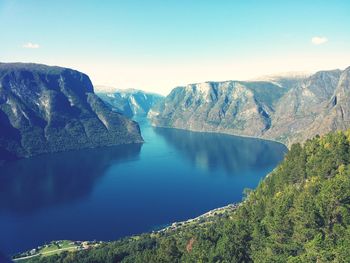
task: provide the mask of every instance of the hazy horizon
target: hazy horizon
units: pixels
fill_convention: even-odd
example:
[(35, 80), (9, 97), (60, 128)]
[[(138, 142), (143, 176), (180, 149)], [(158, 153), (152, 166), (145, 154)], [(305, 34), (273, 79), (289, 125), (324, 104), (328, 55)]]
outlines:
[[(210, 79), (199, 82), (185, 83), (173, 86), (170, 90), (161, 90), (157, 91), (144, 89), (137, 87), (119, 87), (111, 85), (106, 85), (95, 83), (93, 83), (94, 88), (95, 92), (103, 92), (126, 91), (143, 91), (151, 93), (159, 94), (165, 96), (167, 96), (174, 88), (184, 86), (201, 83), (208, 82), (215, 82), (238, 81), (269, 81), (269, 78), (276, 77), (301, 76), (300, 77), (304, 76), (308, 76), (320, 71), (335, 70), (344, 70), (348, 67), (350, 67), (350, 62), (349, 66), (341, 68), (336, 68), (320, 69), (312, 71), (298, 71), (280, 72), (276, 72), (269, 74), (261, 75), (245, 79), (240, 79), (236, 78), (221, 80), (210, 80)], [(165, 94), (160, 92), (165, 91)]]
[(318, 5), (313, 1), (221, 1), (220, 4), (208, 1), (126, 1), (108, 1), (103, 3), (79, 1), (62, 1), (56, 2), (38, 1), (2, 0), (0, 4), (0, 22), (5, 30), (7, 40), (0, 42), (0, 62), (31, 62), (72, 68), (88, 74), (95, 86), (103, 85), (121, 89), (139, 89), (166, 95), (176, 86), (209, 81), (248, 80), (262, 76), (287, 72), (315, 72), (320, 70), (343, 69), (350, 66), (350, 35), (346, 34), (350, 20), (347, 12), (350, 8), (349, 1), (339, 0)]

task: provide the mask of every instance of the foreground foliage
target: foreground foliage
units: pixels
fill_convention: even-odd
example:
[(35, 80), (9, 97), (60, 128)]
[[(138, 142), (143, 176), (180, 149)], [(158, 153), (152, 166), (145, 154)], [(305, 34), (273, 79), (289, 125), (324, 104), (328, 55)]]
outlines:
[(247, 197), (240, 207), (230, 215), (219, 218), (210, 224), (194, 225), (160, 233), (147, 234), (134, 238), (129, 238), (114, 242), (103, 244), (99, 248), (73, 253), (63, 253), (54, 257), (34, 258), (30, 262), (126, 262), (306, 262), (348, 262), (350, 255), (350, 131), (334, 133), (309, 140), (302, 146), (298, 144), (293, 145), (283, 162), (253, 191), (247, 191)]

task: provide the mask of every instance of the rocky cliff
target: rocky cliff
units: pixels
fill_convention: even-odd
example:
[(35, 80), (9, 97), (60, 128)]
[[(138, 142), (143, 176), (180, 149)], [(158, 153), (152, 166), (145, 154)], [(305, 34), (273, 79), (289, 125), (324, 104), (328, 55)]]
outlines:
[(219, 132), (238, 135), (256, 137), (274, 140), (290, 145), (294, 142), (303, 141), (318, 134), (323, 134), (333, 130), (350, 128), (350, 114), (349, 109), (350, 99), (349, 86), (350, 76), (350, 67), (345, 70), (320, 71), (310, 76), (300, 77), (278, 77), (264, 81), (239, 81), (211, 82), (196, 84), (176, 88), (160, 103), (151, 109), (148, 116), (154, 126), (171, 127), (201, 131)]
[(127, 116), (131, 118), (134, 117), (142, 117), (146, 116), (151, 108), (152, 107), (163, 99), (163, 96), (157, 94), (145, 92), (143, 91), (131, 89), (125, 90), (117, 90), (113, 92), (97, 92), (96, 94), (105, 102), (115, 111)]
[(136, 143), (143, 142), (138, 124), (113, 111), (105, 105), (103, 101), (95, 95), (91, 81), (87, 75), (71, 69), (34, 64), (12, 63), (0, 63), (0, 159), (8, 159), (22, 157), (27, 157), (39, 154), (91, 147), (105, 146), (128, 143)]
[(276, 104), (280, 99), (288, 90), (274, 83), (261, 81), (255, 82), (228, 81), (226, 82), (210, 82), (190, 85), (176, 88), (165, 98), (164, 102), (157, 105), (148, 113), (153, 125), (167, 127), (173, 127), (201, 131), (211, 131), (250, 136), (257, 137), (261, 137), (265, 132), (271, 128), (272, 121), (271, 117), (274, 113)]

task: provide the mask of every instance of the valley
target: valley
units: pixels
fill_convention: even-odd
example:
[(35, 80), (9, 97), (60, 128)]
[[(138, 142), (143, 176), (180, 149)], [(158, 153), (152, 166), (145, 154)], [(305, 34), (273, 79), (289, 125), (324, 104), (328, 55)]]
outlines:
[(3, 37), (0, 43), (0, 263), (350, 263), (350, 67), (349, 0), (316, 1), (274, 0), (236, 1), (166, 1), (0, 0), (0, 23)]
[[(73, 86), (66, 88), (62, 74), (81, 74), (64, 69), (47, 67), (43, 65), (12, 64), (4, 67), (2, 93), (3, 102), (0, 108), (8, 121), (8, 132), (0, 134), (2, 151), (7, 157), (11, 153), (15, 158), (32, 157), (14, 161), (6, 161), (1, 166), (0, 207), (5, 213), (0, 216), (0, 224), (8, 227), (0, 241), (0, 245), (8, 254), (29, 250), (20, 256), (27, 262), (44, 262), (67, 255), (90, 256), (77, 246), (70, 246), (46, 253), (40, 247), (51, 240), (99, 240), (91, 251), (102, 250), (108, 247), (129, 247), (152, 238), (152, 242), (185, 242), (185, 253), (182, 245), (176, 244), (178, 256), (184, 257), (197, 247), (198, 236), (223, 223), (227, 223), (248, 206), (254, 192), (279, 171), (279, 164), (288, 150), (280, 142), (288, 146), (294, 154), (295, 142), (303, 142), (317, 135), (315, 140), (324, 140), (318, 136), (333, 130), (347, 130), (348, 78), (349, 69), (318, 72), (309, 76), (278, 77), (246, 82), (239, 81), (211, 82), (190, 85), (176, 88), (166, 97), (133, 90), (128, 91), (100, 92), (95, 95), (88, 77), (84, 77), (88, 87), (87, 93), (82, 93)], [(51, 93), (51, 84), (46, 80), (52, 76), (52, 83), (58, 83), (57, 92), (62, 92), (71, 105), (64, 108), (56, 108), (56, 95), (50, 98), (46, 116), (39, 106), (46, 92)], [(69, 129), (74, 121), (84, 126), (87, 138), (83, 144), (75, 144), (76, 135)], [(31, 129), (43, 134), (45, 139), (33, 143), (45, 150), (35, 150), (23, 137), (38, 140)], [(85, 120), (103, 124), (106, 129), (101, 131), (91, 126), (95, 140), (90, 137)], [(11, 127), (18, 130), (21, 140), (9, 137)], [(47, 148), (51, 141), (60, 141), (60, 148)], [(22, 94), (27, 94), (37, 106), (27, 103), (31, 100), (21, 101)], [(52, 124), (61, 132), (54, 135), (48, 135)], [(49, 89), (31, 94), (31, 86)], [(127, 257), (140, 257), (128, 248)], [(38, 251), (31, 253), (29, 249), (39, 246)], [(151, 246), (145, 250), (163, 251)], [(19, 239), (10, 241), (14, 232)], [(45, 125), (37, 124), (40, 117)], [(95, 222), (104, 227), (94, 228)], [(110, 241), (116, 238), (122, 238), (115, 243)], [(63, 131), (70, 135), (64, 139)], [(64, 125), (62, 130), (54, 125)], [(94, 96), (93, 104), (88, 96)], [(164, 200), (159, 200), (156, 196), (162, 196)], [(226, 205), (236, 202), (240, 205)], [(36, 231), (44, 225), (44, 230)]]
[(103, 91), (103, 87), (95, 86), (96, 90), (98, 90), (97, 95), (108, 105), (115, 111), (124, 115), (130, 118), (138, 118), (147, 116), (150, 109), (164, 98), (163, 96), (153, 93), (146, 92), (139, 90), (120, 90), (112, 88), (109, 88), (115, 92), (107, 91)]
[[(163, 228), (167, 225), (197, 217), (210, 210), (230, 204), (241, 202), (244, 188), (255, 188), (261, 179), (273, 169), (282, 159), (287, 150), (282, 144), (261, 140), (244, 138), (221, 134), (201, 133), (173, 129), (157, 128), (150, 126), (147, 119), (143, 118), (138, 120), (145, 143), (141, 144), (130, 144), (71, 151), (38, 156), (7, 163), (0, 167), (0, 224), (3, 228), (0, 238), (0, 246), (3, 253), (14, 254), (32, 249), (55, 240), (88, 240), (109, 241)], [(215, 220), (216, 216), (211, 216), (209, 220)]]

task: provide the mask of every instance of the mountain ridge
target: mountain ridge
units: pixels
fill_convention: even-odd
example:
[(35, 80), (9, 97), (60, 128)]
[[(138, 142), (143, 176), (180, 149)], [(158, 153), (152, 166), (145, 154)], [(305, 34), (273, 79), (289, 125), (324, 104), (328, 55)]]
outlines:
[(66, 68), (32, 63), (0, 63), (0, 122), (2, 128), (0, 132), (0, 150), (1, 158), (29, 157), (38, 154), (77, 149), (112, 145), (124, 143), (138, 143), (143, 142), (138, 124), (117, 113), (113, 112), (95, 95), (91, 81), (87, 75), (78, 71)]
[[(166, 98), (151, 109), (148, 116), (154, 126), (169, 127), (198, 131), (217, 132), (243, 136), (254, 137), (281, 142), (289, 146), (294, 142), (303, 141), (319, 133), (325, 133), (339, 128), (343, 130), (350, 127), (350, 117), (343, 108), (347, 107), (350, 96), (346, 91), (349, 86), (349, 77), (350, 66), (342, 71), (338, 69), (334, 70), (319, 71), (309, 76), (301, 78), (279, 78), (279, 81), (238, 81), (208, 82), (176, 87)], [(342, 123), (334, 118), (329, 120), (331, 110), (333, 115), (341, 116), (342, 112), (346, 119)], [(332, 110), (332, 103), (344, 104), (346, 106), (338, 106)], [(328, 119), (328, 123), (323, 125), (321, 123)], [(203, 87), (207, 88), (203, 94)], [(339, 95), (335, 96), (337, 91)]]
[(147, 115), (151, 107), (162, 100), (164, 97), (158, 94), (135, 89), (116, 89), (112, 92), (97, 92), (96, 94), (107, 104), (115, 111), (120, 113), (130, 118), (137, 117), (143, 117)]

